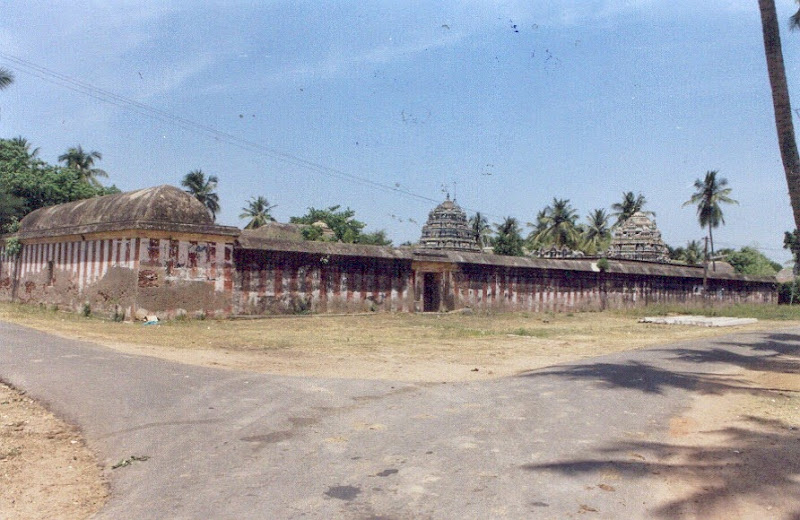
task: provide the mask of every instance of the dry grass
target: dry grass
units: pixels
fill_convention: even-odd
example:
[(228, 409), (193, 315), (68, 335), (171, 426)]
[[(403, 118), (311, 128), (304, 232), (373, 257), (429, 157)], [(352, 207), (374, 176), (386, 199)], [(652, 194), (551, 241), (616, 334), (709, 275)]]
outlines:
[[(539, 314), (521, 313), (464, 315), (382, 314), (347, 316), (314, 315), (243, 321), (206, 320), (171, 321), (149, 326), (138, 323), (120, 323), (22, 305), (0, 304), (0, 318), (64, 336), (89, 340), (124, 350), (193, 363), (287, 374), (422, 380), (446, 380), (505, 375), (560, 362), (688, 339), (711, 337), (743, 330), (755, 330), (800, 324), (800, 320), (763, 320), (753, 325), (731, 328), (706, 328), (641, 324), (636, 321), (641, 311), (564, 314)], [(469, 374), (471, 367), (481, 367), (482, 374)]]

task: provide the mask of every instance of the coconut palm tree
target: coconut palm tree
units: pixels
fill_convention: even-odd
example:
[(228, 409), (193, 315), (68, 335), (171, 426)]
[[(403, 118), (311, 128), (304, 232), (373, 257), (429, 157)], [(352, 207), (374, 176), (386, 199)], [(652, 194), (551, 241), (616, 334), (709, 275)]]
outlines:
[(527, 222), (526, 225), (532, 229), (526, 238), (526, 245), (529, 250), (533, 250), (540, 249), (548, 245), (544, 239), (544, 232), (546, 225), (547, 208), (538, 211), (535, 222)]
[(583, 230), (583, 247), (585, 252), (589, 254), (596, 254), (606, 248), (611, 237), (611, 231), (609, 225), (609, 216), (604, 209), (596, 209), (586, 217), (587, 223)]
[(704, 180), (697, 179), (694, 184), (696, 191), (689, 200), (684, 203), (684, 207), (691, 204), (697, 206), (697, 216), (701, 227), (708, 227), (712, 259), (714, 255), (713, 235), (712, 230), (725, 223), (723, 213), (720, 207), (720, 203), (731, 204), (739, 204), (736, 200), (729, 198), (731, 188), (727, 188), (727, 178), (717, 178), (718, 171), (713, 171), (707, 171)]
[(25, 138), (21, 136), (17, 136), (8, 140), (13, 145), (17, 146), (24, 150), (30, 159), (34, 159), (38, 156), (40, 149), (39, 147), (33, 148), (31, 151), (31, 145), (29, 141)]
[(0, 90), (4, 89), (11, 85), (14, 81), (14, 75), (10, 70), (0, 66)]
[(96, 177), (108, 177), (108, 174), (103, 170), (98, 168), (94, 168), (95, 160), (102, 160), (102, 154), (96, 151), (85, 152), (79, 144), (75, 147), (71, 147), (63, 154), (58, 157), (58, 161), (65, 163), (66, 166), (77, 171), (82, 179), (96, 187), (101, 186)]
[(275, 218), (270, 214), (271, 210), (277, 205), (270, 205), (267, 199), (261, 196), (251, 198), (246, 207), (241, 208), (243, 212), (238, 216), (242, 219), (250, 219), (244, 229), (256, 229), (270, 222), (274, 222)]
[(14, 76), (12, 72), (8, 69), (0, 67), (0, 90), (3, 90), (9, 86), (14, 82)]
[(198, 169), (188, 172), (181, 181), (181, 185), (186, 188), (186, 192), (191, 194), (205, 206), (209, 212), (214, 221), (217, 213), (220, 209), (219, 198), (215, 190), (217, 188), (218, 178), (212, 174), (206, 178), (205, 174), (202, 170)]
[[(758, 0), (762, 24), (762, 29), (768, 73), (771, 89), (780, 152), (783, 164), (796, 228), (800, 229), (800, 160), (793, 126), (792, 113), (781, 45), (779, 27), (774, 0)], [(800, 10), (790, 18), (790, 28), (800, 28)]]
[(577, 212), (570, 204), (569, 199), (558, 199), (554, 198), (552, 205), (546, 207), (540, 221), (542, 228), (535, 238), (535, 240), (544, 244), (551, 244), (559, 248), (566, 246), (570, 248), (574, 249), (578, 246), (580, 239), (580, 232), (577, 222), (578, 216)]
[(474, 216), (469, 219), (469, 224), (473, 234), (474, 238), (481, 248), (486, 247), (489, 243), (491, 233), (492, 233), (490, 225), (487, 218), (478, 211)]
[(621, 224), (637, 212), (640, 212), (646, 215), (650, 215), (655, 216), (655, 213), (651, 211), (644, 211), (643, 208), (647, 202), (645, 197), (640, 193), (636, 197), (631, 190), (628, 192), (623, 192), (623, 199), (621, 203), (616, 203), (612, 204), (611, 209), (615, 211), (611, 215), (617, 217), (616, 226)]

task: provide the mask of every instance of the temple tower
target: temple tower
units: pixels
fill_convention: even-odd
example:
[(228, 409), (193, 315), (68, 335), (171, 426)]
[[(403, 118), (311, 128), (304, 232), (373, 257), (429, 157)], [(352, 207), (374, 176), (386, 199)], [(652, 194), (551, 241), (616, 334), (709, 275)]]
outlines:
[(653, 222), (643, 212), (636, 212), (619, 226), (615, 231), (607, 254), (609, 258), (613, 258), (659, 262), (669, 262), (668, 249), (661, 237), (661, 233)]
[(420, 248), (425, 249), (448, 250), (475, 252), (482, 252), (472, 230), (470, 229), (465, 212), (453, 201), (448, 199), (439, 205), (430, 212), (427, 222), (423, 227), (420, 242)]

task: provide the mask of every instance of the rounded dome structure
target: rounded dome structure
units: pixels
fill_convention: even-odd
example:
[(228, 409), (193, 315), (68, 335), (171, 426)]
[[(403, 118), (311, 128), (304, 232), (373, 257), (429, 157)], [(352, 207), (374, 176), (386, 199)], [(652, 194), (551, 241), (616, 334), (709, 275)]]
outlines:
[(453, 250), (461, 251), (480, 252), (481, 248), (468, 224), (466, 214), (456, 203), (448, 199), (430, 211), (427, 223), (423, 226), (420, 247), (424, 249)]
[(162, 185), (156, 187), (86, 199), (35, 210), (21, 220), (19, 234), (20, 238), (30, 238), (71, 235), (131, 229), (163, 230), (234, 235), (238, 234), (238, 228), (215, 225), (205, 206), (190, 194), (173, 186)]
[(614, 233), (607, 255), (612, 258), (661, 262), (669, 262), (668, 249), (661, 237), (661, 232), (657, 229), (656, 224), (642, 212), (636, 212), (621, 224)]

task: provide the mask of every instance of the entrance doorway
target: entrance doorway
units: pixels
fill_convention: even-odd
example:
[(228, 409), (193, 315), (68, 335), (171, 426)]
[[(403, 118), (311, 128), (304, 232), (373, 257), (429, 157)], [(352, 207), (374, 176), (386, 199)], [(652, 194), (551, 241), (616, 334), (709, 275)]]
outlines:
[(424, 273), (423, 284), (423, 312), (437, 312), (440, 310), (441, 298), (441, 273)]

